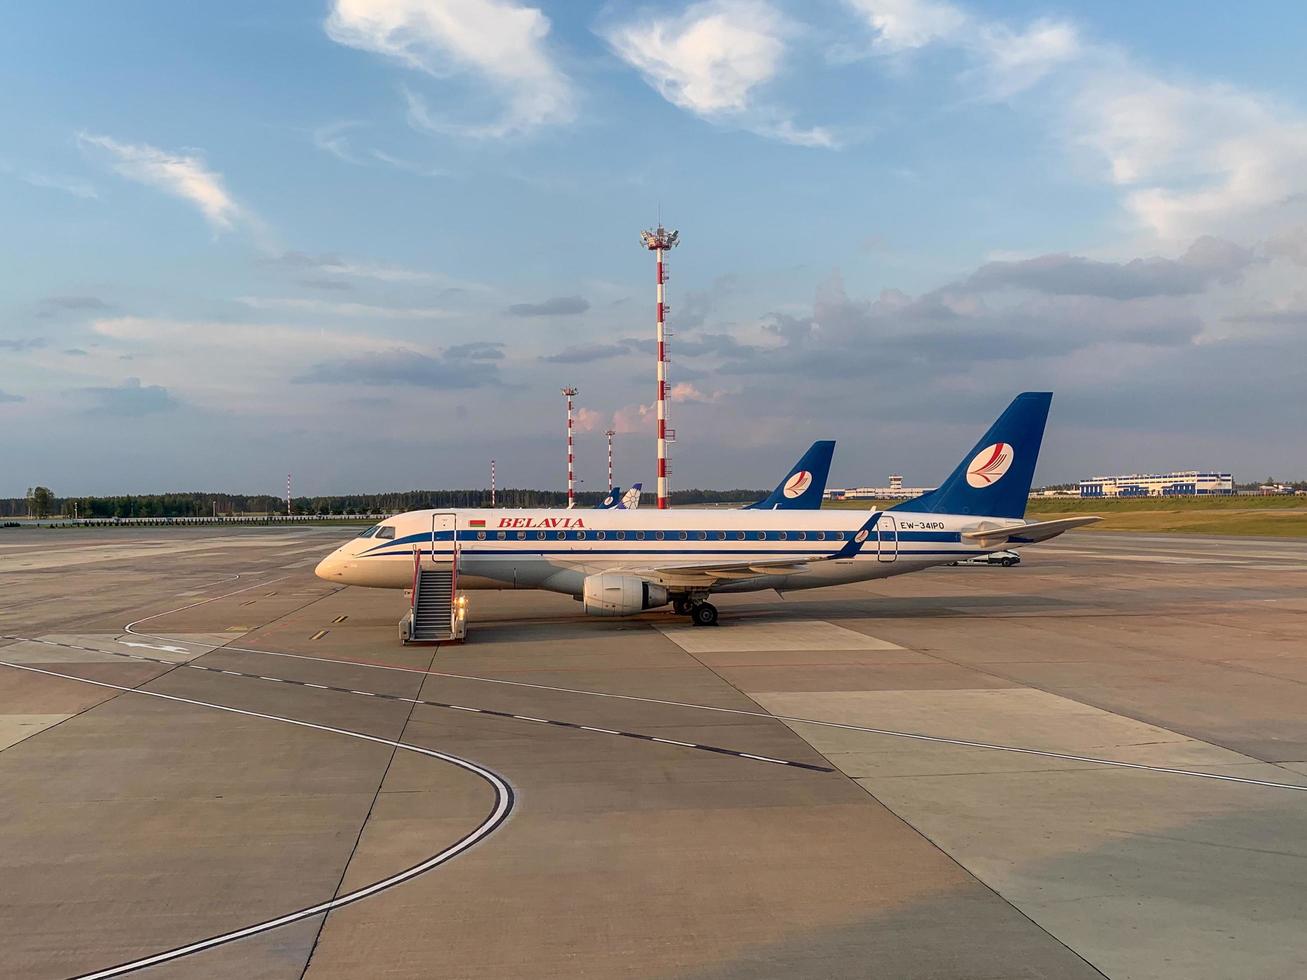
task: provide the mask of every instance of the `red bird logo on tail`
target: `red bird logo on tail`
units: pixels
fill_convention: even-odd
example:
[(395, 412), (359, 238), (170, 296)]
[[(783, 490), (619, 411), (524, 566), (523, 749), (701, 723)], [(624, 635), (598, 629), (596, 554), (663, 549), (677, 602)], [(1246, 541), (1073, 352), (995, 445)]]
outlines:
[(993, 485), (1009, 470), (1014, 458), (1014, 450), (1010, 444), (998, 443), (984, 448), (972, 458), (967, 469), (967, 483), (974, 488), (982, 488)]

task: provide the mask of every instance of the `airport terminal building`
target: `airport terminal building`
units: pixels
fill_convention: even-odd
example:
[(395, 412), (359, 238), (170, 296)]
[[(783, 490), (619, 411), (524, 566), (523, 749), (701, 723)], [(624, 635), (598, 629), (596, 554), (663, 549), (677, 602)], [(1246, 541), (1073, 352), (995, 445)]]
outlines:
[(1139, 474), (1110, 477), (1096, 477), (1080, 481), (1080, 494), (1082, 498), (1215, 495), (1234, 495), (1235, 489), (1232, 474), (1209, 471), (1185, 471), (1165, 474)]
[(904, 487), (901, 474), (892, 474), (889, 479), (889, 486), (876, 487), (828, 488), (824, 494), (824, 499), (830, 500), (887, 499), (913, 499), (926, 493), (934, 488), (914, 487)]

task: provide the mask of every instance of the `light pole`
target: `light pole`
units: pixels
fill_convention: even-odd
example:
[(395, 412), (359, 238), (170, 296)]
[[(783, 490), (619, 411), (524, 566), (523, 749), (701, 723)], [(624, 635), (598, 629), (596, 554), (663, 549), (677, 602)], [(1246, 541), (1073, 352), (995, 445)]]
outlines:
[(566, 400), (567, 426), (566, 430), (567, 448), (567, 505), (570, 510), (575, 504), (574, 483), (574, 459), (573, 432), (574, 428), (573, 413), (573, 400), (579, 390), (574, 386), (562, 387), (561, 391)]
[(667, 454), (666, 447), (669, 433), (666, 424), (666, 398), (667, 394), (665, 328), (665, 283), (664, 252), (677, 246), (680, 234), (674, 230), (668, 231), (660, 223), (656, 229), (641, 231), (641, 241), (647, 249), (654, 252), (656, 257), (656, 283), (657, 315), (656, 322), (657, 388), (657, 509), (666, 509), (668, 505)]
[(616, 430), (608, 429), (605, 434), (607, 438), (607, 456), (608, 478), (608, 488), (610, 494), (613, 490), (614, 484), (613, 449), (613, 439)]

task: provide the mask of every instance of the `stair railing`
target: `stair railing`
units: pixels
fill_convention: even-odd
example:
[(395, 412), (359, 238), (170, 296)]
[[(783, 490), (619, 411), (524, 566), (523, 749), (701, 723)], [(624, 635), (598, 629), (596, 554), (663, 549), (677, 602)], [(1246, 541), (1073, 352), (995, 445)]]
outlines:
[(458, 533), (457, 516), (455, 515), (452, 524), (451, 534), (452, 540), (450, 591), (450, 629), (451, 635), (456, 635), (457, 631), (458, 601), (458, 576), (461, 551)]
[(413, 547), (414, 564), (413, 577), (413, 582), (411, 592), (411, 609), (416, 619), (416, 607), (418, 599), (420, 570), (420, 547), (416, 542)]

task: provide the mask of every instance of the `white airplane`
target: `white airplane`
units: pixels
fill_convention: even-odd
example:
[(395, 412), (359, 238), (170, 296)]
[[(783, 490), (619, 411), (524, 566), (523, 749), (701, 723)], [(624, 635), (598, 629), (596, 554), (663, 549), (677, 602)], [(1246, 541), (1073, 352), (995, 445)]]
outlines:
[(884, 510), (691, 509), (645, 510), (420, 510), (399, 515), (370, 528), (323, 559), (315, 573), (329, 582), (400, 590), (412, 585), (416, 560), (456, 563), (459, 589), (544, 589), (581, 599), (585, 613), (597, 616), (626, 616), (669, 604), (698, 625), (715, 625), (718, 611), (708, 600), (713, 593), (811, 589), (887, 577), (1047, 539), (1102, 518), (1088, 516), (1032, 523), (1023, 518), (1052, 395), (1040, 392), (1019, 394), (947, 479), (933, 492)]

